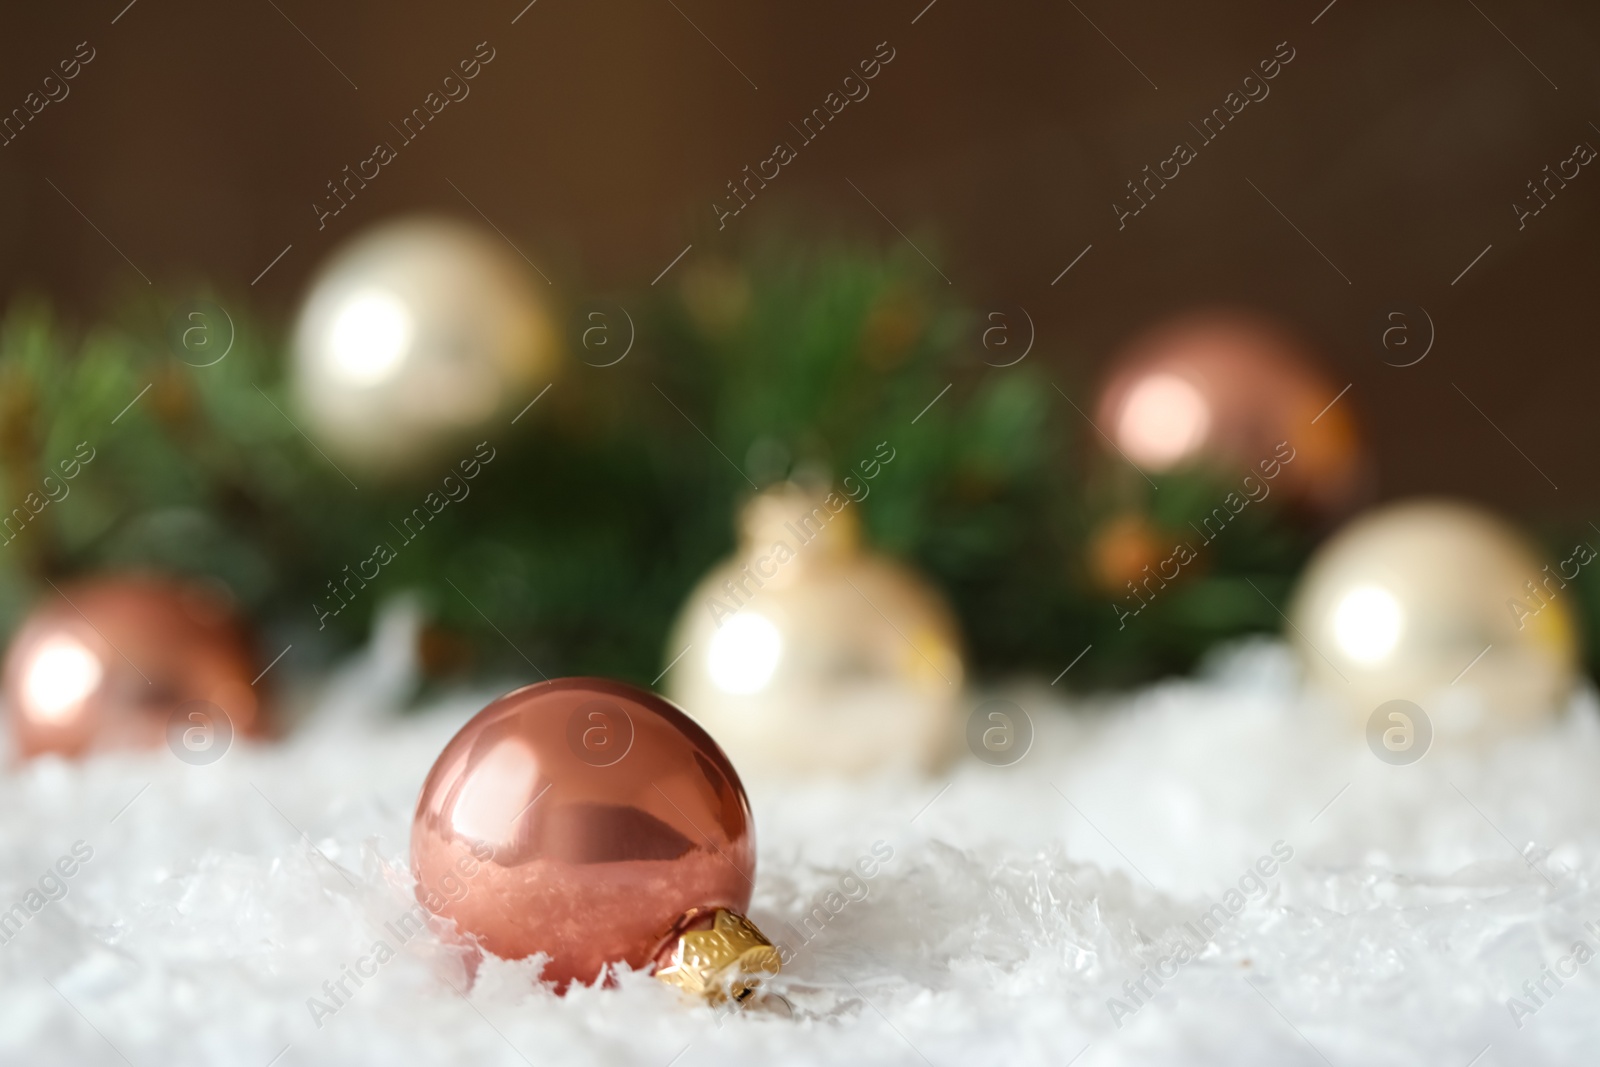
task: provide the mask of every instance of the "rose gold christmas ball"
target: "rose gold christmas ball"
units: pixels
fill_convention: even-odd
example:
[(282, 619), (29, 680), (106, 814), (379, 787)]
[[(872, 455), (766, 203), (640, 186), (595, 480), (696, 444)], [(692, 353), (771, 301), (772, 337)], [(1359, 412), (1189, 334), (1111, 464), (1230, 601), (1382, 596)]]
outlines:
[(12, 734), (19, 756), (26, 758), (48, 752), (71, 756), (109, 749), (155, 747), (166, 741), (175, 711), (196, 701), (214, 728), (215, 708), (223, 710), (233, 734), (260, 733), (264, 721), (256, 690), (250, 685), (257, 672), (249, 641), (226, 600), (210, 590), (156, 578), (116, 576), (65, 586), (42, 597), (13, 639), (4, 660), (4, 689)]
[(756, 863), (749, 805), (737, 774), (715, 742), (685, 714), (657, 695), (619, 682), (593, 678), (567, 678), (526, 686), (494, 701), (465, 725), (446, 746), (424, 782), (413, 823), (411, 853), (418, 897), (429, 910), (454, 922), (497, 956), (515, 959), (542, 952), (550, 957), (542, 976), (564, 990), (571, 981), (592, 982), (614, 961), (638, 968), (654, 962), (665, 944), (717, 907), (744, 913), (751, 897)]
[(1349, 396), (1337, 401), (1342, 387), (1325, 376), (1304, 344), (1269, 321), (1242, 313), (1213, 311), (1172, 320), (1133, 340), (1116, 358), (1098, 399), (1095, 422), (1128, 460), (1145, 471), (1158, 472), (1191, 465), (1208, 466), (1222, 477), (1275, 475), (1264, 483), (1268, 492), (1283, 491), (1286, 500), (1325, 515), (1347, 509), (1363, 488), (1364, 456)]

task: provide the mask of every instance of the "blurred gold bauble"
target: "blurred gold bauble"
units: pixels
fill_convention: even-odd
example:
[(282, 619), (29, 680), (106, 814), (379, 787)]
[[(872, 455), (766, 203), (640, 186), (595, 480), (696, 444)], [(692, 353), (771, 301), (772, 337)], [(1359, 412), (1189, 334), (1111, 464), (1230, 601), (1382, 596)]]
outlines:
[(897, 286), (886, 288), (874, 302), (863, 325), (861, 341), (861, 357), (868, 366), (880, 371), (891, 370), (905, 362), (928, 327), (928, 310), (914, 291)]
[(723, 260), (711, 260), (695, 264), (684, 272), (680, 290), (683, 301), (696, 325), (710, 335), (720, 338), (728, 337), (743, 321), (751, 305), (751, 286), (748, 276), (737, 267)]
[[(264, 716), (252, 681), (259, 671), (243, 628), (226, 601), (209, 590), (155, 578), (121, 577), (87, 581), (45, 594), (14, 637), (5, 656), (4, 687), (11, 732), (18, 755), (25, 758), (48, 752), (71, 756), (112, 749), (155, 747), (176, 737), (193, 737), (192, 725), (224, 732), (222, 746), (233, 736), (263, 733)], [(174, 749), (188, 762), (210, 762), (205, 752)]]
[(370, 470), (399, 470), (436, 456), (443, 449), (479, 436), (490, 421), (527, 403), (555, 370), (555, 335), (544, 296), (524, 263), (497, 237), (456, 221), (414, 217), (380, 225), (341, 248), (318, 274), (300, 311), (294, 338), (294, 383), (298, 405), (307, 416), (314, 436), (338, 458)]
[[(1096, 423), (1125, 458), (1145, 471), (1158, 472), (1193, 465), (1210, 467), (1223, 476), (1261, 475), (1263, 462), (1279, 468), (1270, 486), (1296, 504), (1326, 515), (1348, 508), (1360, 491), (1365, 460), (1348, 396), (1330, 407), (1341, 389), (1323, 375), (1302, 343), (1269, 322), (1234, 312), (1211, 312), (1173, 320), (1133, 340), (1116, 358), (1096, 404)], [(1294, 457), (1286, 463), (1276, 449), (1284, 441)]]
[(957, 739), (964, 670), (957, 626), (942, 598), (907, 569), (861, 548), (853, 503), (840, 493), (818, 494), (787, 483), (756, 496), (743, 510), (740, 549), (701, 581), (682, 610), (666, 655), (683, 657), (667, 672), (667, 694), (704, 726), (748, 777), (853, 774), (891, 768), (932, 769), (950, 754)]
[(1318, 550), (1302, 578), (1288, 615), (1307, 673), (1364, 721), (1383, 702), (1400, 699), (1418, 703), (1430, 716), (1455, 715), (1461, 733), (1536, 721), (1557, 711), (1574, 684), (1579, 657), (1573, 607), (1578, 591), (1565, 587), (1582, 563), (1578, 558), (1550, 565), (1508, 524), (1473, 505), (1425, 499), (1386, 506), (1355, 519)]
[(1171, 549), (1170, 540), (1162, 541), (1160, 531), (1145, 516), (1135, 513), (1125, 513), (1111, 518), (1096, 529), (1091, 536), (1088, 548), (1088, 562), (1091, 575), (1098, 589), (1123, 595), (1129, 583), (1137, 582), (1164, 559)]

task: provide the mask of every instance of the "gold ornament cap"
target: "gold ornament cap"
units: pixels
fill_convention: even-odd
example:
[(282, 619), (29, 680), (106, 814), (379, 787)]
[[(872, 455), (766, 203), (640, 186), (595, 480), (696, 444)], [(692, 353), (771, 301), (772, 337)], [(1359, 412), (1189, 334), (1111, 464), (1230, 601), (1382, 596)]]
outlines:
[(695, 909), (685, 915), (668, 935), (657, 955), (657, 978), (714, 1004), (729, 999), (741, 1004), (755, 994), (763, 977), (778, 973), (782, 964), (777, 950), (761, 931), (743, 915), (728, 909)]
[(861, 535), (853, 499), (844, 492), (826, 488), (810, 488), (794, 482), (785, 482), (762, 491), (748, 501), (741, 512), (739, 523), (743, 553), (766, 553), (780, 543), (787, 546), (792, 555), (805, 547), (804, 557), (837, 559), (853, 556), (860, 551)]

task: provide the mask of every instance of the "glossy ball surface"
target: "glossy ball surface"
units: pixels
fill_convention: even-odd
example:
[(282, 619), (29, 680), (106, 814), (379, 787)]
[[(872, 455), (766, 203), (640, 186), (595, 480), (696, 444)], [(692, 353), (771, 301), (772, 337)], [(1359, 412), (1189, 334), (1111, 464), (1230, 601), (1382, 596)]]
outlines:
[(1287, 615), (1308, 676), (1364, 721), (1384, 701), (1403, 699), (1419, 703), (1432, 717), (1455, 707), (1488, 731), (1544, 719), (1560, 707), (1577, 678), (1578, 646), (1574, 607), (1578, 590), (1564, 587), (1580, 565), (1577, 559), (1548, 564), (1520, 533), (1499, 518), (1470, 504), (1424, 499), (1391, 505), (1363, 514), (1320, 547), (1304, 573)]
[(402, 473), (448, 447), (466, 444), (494, 417), (530, 401), (554, 371), (555, 338), (542, 283), (498, 236), (457, 221), (424, 217), (402, 219), (373, 228), (340, 248), (317, 275), (301, 308), (294, 335), (293, 378), (297, 402), (316, 438), (338, 458), (368, 470)]
[(668, 693), (715, 737), (747, 773), (790, 778), (939, 768), (959, 746), (965, 673), (959, 631), (952, 613), (936, 590), (909, 569), (861, 547), (854, 504), (837, 494), (818, 494), (784, 484), (755, 497), (744, 510), (740, 549), (701, 580), (684, 605), (665, 656), (680, 657), (664, 677)]
[(232, 734), (262, 733), (264, 717), (256, 688), (251, 684), (259, 669), (243, 628), (224, 598), (209, 590), (157, 578), (121, 577), (85, 581), (45, 594), (14, 637), (5, 658), (4, 685), (12, 735), (19, 755), (25, 758), (49, 752), (70, 756), (111, 749), (159, 746), (169, 740), (172, 714), (190, 702), (205, 702), (225, 712)]
[(662, 697), (622, 683), (596, 678), (564, 678), (524, 687), (496, 700), (467, 723), (445, 747), (422, 787), (412, 829), (411, 856), (419, 900), (498, 956), (515, 959), (541, 952), (551, 957), (542, 975), (562, 988), (572, 981), (593, 982), (610, 962), (637, 968), (653, 963), (675, 926), (696, 909), (723, 908), (746, 912), (753, 888), (755, 853), (750, 809), (736, 771), (706, 732)]
[(1323, 373), (1304, 344), (1271, 322), (1241, 313), (1217, 311), (1177, 318), (1135, 338), (1118, 354), (1101, 389), (1095, 411), (1095, 423), (1115, 444), (1117, 453), (1151, 474), (1191, 466), (1207, 467), (1220, 477), (1261, 476), (1263, 463), (1276, 472), (1270, 487), (1298, 506), (1326, 515), (1349, 508), (1364, 487), (1364, 454), (1349, 395), (1332, 404), (1342, 388)]

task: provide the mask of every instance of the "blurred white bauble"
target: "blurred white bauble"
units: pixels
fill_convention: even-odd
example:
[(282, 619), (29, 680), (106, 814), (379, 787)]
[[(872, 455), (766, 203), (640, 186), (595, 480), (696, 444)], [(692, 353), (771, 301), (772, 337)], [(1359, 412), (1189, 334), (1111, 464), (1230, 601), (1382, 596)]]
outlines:
[(385, 223), (362, 234), (338, 250), (317, 274), (301, 309), (294, 336), (294, 389), (315, 438), (338, 457), (370, 470), (398, 471), (435, 457), (442, 450), (480, 435), (494, 418), (525, 404), (548, 382), (556, 366), (555, 332), (545, 300), (524, 263), (498, 237), (457, 221), (420, 217)]
[(1364, 724), (1379, 705), (1397, 699), (1416, 702), (1444, 732), (1494, 733), (1546, 719), (1562, 706), (1576, 679), (1579, 654), (1574, 612), (1578, 591), (1569, 582), (1592, 553), (1580, 548), (1572, 558), (1548, 563), (1517, 530), (1485, 510), (1463, 503), (1423, 500), (1377, 508), (1350, 523), (1319, 549), (1304, 572), (1288, 615), (1307, 674)]
[(665, 655), (682, 655), (666, 676), (667, 695), (706, 728), (747, 778), (858, 774), (895, 769), (930, 770), (949, 758), (960, 736), (964, 670), (957, 624), (941, 597), (907, 568), (861, 549), (854, 502), (836, 508), (843, 494), (815, 494), (788, 483), (758, 495), (743, 510), (740, 549), (706, 576), (686, 602)]

